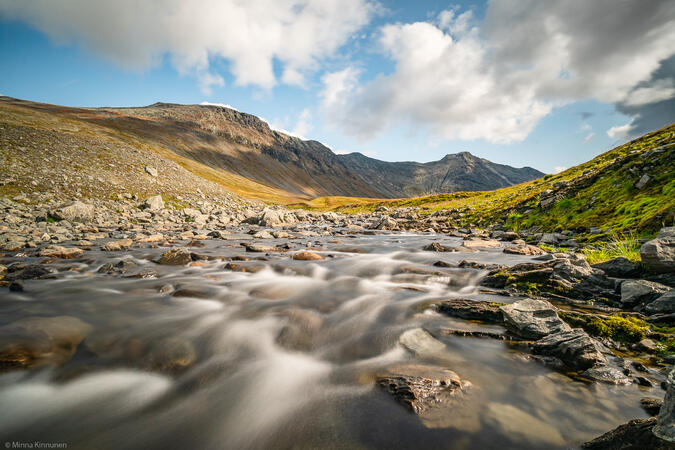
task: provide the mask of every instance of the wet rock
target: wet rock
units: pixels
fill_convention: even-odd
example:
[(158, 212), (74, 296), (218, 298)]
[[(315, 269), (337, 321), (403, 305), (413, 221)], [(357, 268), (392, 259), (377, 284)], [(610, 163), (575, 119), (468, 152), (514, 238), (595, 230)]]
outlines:
[(421, 357), (432, 357), (444, 353), (446, 350), (446, 346), (435, 338), (428, 332), (421, 328), (416, 328), (414, 329), (408, 330), (399, 337), (399, 343), (413, 353)]
[(639, 264), (631, 261), (624, 257), (618, 257), (604, 262), (592, 265), (593, 268), (600, 269), (607, 275), (611, 277), (624, 278), (632, 278), (639, 277), (642, 271)]
[(671, 289), (658, 283), (645, 280), (626, 280), (621, 283), (621, 302), (625, 305), (635, 305), (639, 303), (648, 303), (658, 298)]
[(592, 380), (611, 384), (624, 385), (631, 384), (632, 380), (625, 375), (623, 371), (618, 368), (608, 365), (597, 365), (586, 370), (581, 375)]
[(666, 392), (663, 405), (660, 410), (657, 420), (657, 425), (655, 426), (653, 431), (656, 436), (671, 443), (675, 443), (675, 369), (672, 369), (669, 374), (665, 382), (666, 386)]
[(469, 320), (477, 320), (486, 322), (499, 323), (503, 322), (503, 314), (500, 308), (501, 304), (492, 302), (478, 301), (467, 299), (449, 299), (432, 304), (432, 307), (438, 312), (452, 317), (456, 317)]
[(399, 229), (398, 224), (395, 220), (388, 216), (383, 216), (380, 221), (376, 224), (374, 228), (380, 230), (397, 230)]
[(23, 284), (18, 281), (14, 281), (9, 284), (8, 288), (10, 292), (22, 292), (24, 291), (24, 287)]
[(640, 400), (640, 404), (645, 411), (652, 416), (655, 416), (659, 414), (660, 409), (663, 404), (663, 400), (659, 398), (645, 397)]
[(164, 209), (165, 205), (161, 195), (156, 195), (150, 197), (145, 200), (144, 205), (145, 208), (150, 211), (158, 211)]
[(60, 365), (70, 360), (79, 345), (92, 330), (92, 326), (77, 318), (69, 316), (58, 316), (56, 317), (30, 317), (19, 320), (0, 328), (0, 370), (7, 370), (32, 367), (40, 365)]
[(492, 264), (484, 263), (473, 261), (462, 260), (458, 263), (457, 267), (462, 268), (469, 268), (481, 270), (500, 270), (506, 267), (506, 266), (498, 264)]
[(154, 344), (151, 348), (146, 357), (145, 363), (148, 369), (162, 372), (173, 373), (179, 373), (192, 366), (197, 361), (197, 353), (193, 344), (187, 339), (171, 337), (162, 340)]
[(253, 243), (247, 243), (243, 244), (247, 252), (256, 252), (263, 253), (274, 252), (281, 251), (278, 248), (261, 244)]
[(185, 288), (179, 288), (173, 292), (173, 297), (185, 297), (201, 299), (208, 299), (212, 297), (209, 293), (202, 290), (197, 289)]
[(636, 378), (635, 376), (635, 382), (640, 386), (648, 387), (652, 387), (654, 386), (652, 382), (648, 379), (645, 377), (641, 376), (637, 376)]
[(607, 360), (601, 352), (598, 343), (585, 332), (580, 329), (575, 329), (553, 333), (540, 339), (532, 344), (532, 349), (533, 353), (546, 356), (552, 356), (558, 358), (571, 368), (581, 370), (589, 369), (597, 364), (607, 364)]
[(260, 239), (273, 239), (274, 237), (272, 234), (265, 230), (253, 234), (253, 238)]
[(288, 319), (288, 324), (283, 327), (277, 338), (277, 343), (286, 349), (298, 351), (310, 351), (314, 346), (315, 338), (319, 333), (323, 324), (323, 320), (320, 314), (310, 310), (297, 309), (293, 309), (280, 314)]
[(68, 259), (72, 259), (81, 256), (84, 252), (82, 249), (73, 247), (66, 247), (55, 245), (51, 245), (47, 247), (42, 249), (38, 252), (38, 256), (45, 257), (59, 258)]
[(518, 408), (508, 404), (493, 403), (489, 403), (486, 410), (484, 420), (492, 427), (498, 430), (501, 435), (510, 437), (516, 442), (523, 442), (538, 448), (547, 448), (553, 446), (564, 446), (566, 442), (558, 430), (551, 425)]
[(133, 245), (133, 241), (130, 239), (123, 239), (115, 241), (109, 242), (102, 246), (100, 250), (107, 251), (120, 251), (128, 249)]
[(12, 270), (4, 277), (6, 281), (41, 279), (54, 277), (52, 276), (53, 270), (43, 265), (33, 264), (23, 266), (11, 267)]
[(188, 249), (181, 247), (177, 247), (167, 251), (161, 255), (157, 262), (162, 265), (185, 265), (193, 261), (190, 253)]
[(537, 246), (525, 244), (515, 245), (516, 246), (506, 247), (503, 251), (504, 253), (511, 254), (515, 254), (529, 256), (534, 256), (543, 255), (547, 253), (547, 252)]
[(674, 448), (672, 443), (661, 439), (654, 434), (653, 430), (656, 424), (656, 418), (652, 418), (646, 419), (635, 419), (621, 425), (615, 429), (606, 433), (601, 436), (583, 444), (581, 448), (596, 450), (643, 450), (647, 449), (654, 450), (671, 450)]
[(570, 331), (571, 329), (566, 323), (559, 318), (552, 304), (544, 300), (525, 299), (506, 305), (500, 307), (504, 317), (504, 322), (508, 329), (518, 336), (529, 339), (538, 339), (553, 333), (557, 333), (563, 331)]
[(646, 338), (641, 340), (635, 345), (637, 349), (642, 351), (651, 352), (655, 351), (657, 347), (656, 343), (651, 339)]
[(501, 247), (502, 244), (498, 241), (493, 239), (468, 239), (464, 240), (462, 246), (466, 248), (473, 249), (490, 248), (494, 248)]
[(664, 237), (658, 237), (642, 245), (640, 250), (642, 265), (649, 271), (655, 273), (671, 273), (675, 272), (675, 236), (671, 235), (667, 228), (658, 235)]
[(72, 202), (66, 203), (54, 209), (50, 210), (49, 216), (59, 220), (66, 220), (70, 222), (90, 222), (94, 220), (95, 216), (95, 209), (93, 205), (86, 204), (80, 201), (74, 201)]
[(675, 313), (675, 290), (672, 290), (662, 295), (655, 300), (647, 304), (645, 308), (648, 313), (653, 314), (668, 314)]
[(402, 365), (389, 368), (384, 372), (376, 376), (377, 385), (393, 396), (396, 401), (412, 412), (419, 414), (440, 403), (451, 402), (457, 393), (461, 392), (465, 385), (457, 374), (451, 370), (434, 366), (422, 365)]
[(442, 267), (446, 268), (455, 267), (455, 265), (444, 261), (439, 260), (434, 263), (433, 266), (438, 267)]
[(0, 280), (2, 280), (6, 275), (8, 271), (7, 267), (3, 265), (0, 265)]
[(445, 252), (453, 252), (457, 250), (451, 247), (446, 247), (437, 242), (432, 242), (423, 248), (424, 251)]
[(322, 260), (323, 258), (322, 256), (316, 253), (309, 251), (301, 251), (292, 255), (292, 259), (297, 260), (307, 261)]
[(163, 294), (169, 294), (173, 292), (174, 292), (175, 288), (173, 285), (169, 284), (164, 284), (158, 288), (158, 293)]

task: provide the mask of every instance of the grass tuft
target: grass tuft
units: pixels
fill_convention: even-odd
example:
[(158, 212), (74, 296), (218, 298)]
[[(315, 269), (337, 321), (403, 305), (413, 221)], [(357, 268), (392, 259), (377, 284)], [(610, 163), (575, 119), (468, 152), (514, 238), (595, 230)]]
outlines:
[(635, 262), (640, 262), (640, 243), (637, 237), (633, 232), (628, 234), (615, 234), (610, 241), (600, 243), (593, 247), (587, 247), (582, 250), (589, 264), (595, 264), (607, 261), (617, 257), (624, 257), (629, 260)]

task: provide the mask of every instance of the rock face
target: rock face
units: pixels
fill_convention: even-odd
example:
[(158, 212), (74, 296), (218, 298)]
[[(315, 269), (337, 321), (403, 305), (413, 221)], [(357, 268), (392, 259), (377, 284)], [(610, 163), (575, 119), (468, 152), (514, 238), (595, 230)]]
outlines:
[(663, 405), (658, 416), (656, 425), (653, 430), (655, 435), (662, 439), (675, 444), (675, 368), (669, 374), (666, 381), (667, 389)]
[(70, 222), (89, 222), (94, 220), (95, 216), (95, 209), (93, 205), (86, 204), (80, 201), (76, 201), (72, 202), (66, 203), (48, 212), (50, 216), (58, 220), (66, 220)]
[(661, 230), (657, 238), (650, 241), (642, 245), (640, 251), (642, 263), (648, 271), (655, 273), (671, 273), (675, 272), (675, 236), (671, 229), (675, 227), (670, 227)]
[(503, 314), (505, 324), (510, 331), (517, 335), (527, 339), (539, 339), (553, 333), (571, 331), (571, 328), (559, 318), (552, 304), (544, 300), (525, 299), (500, 308)]
[(439, 403), (452, 401), (454, 395), (464, 387), (463, 382), (456, 373), (451, 370), (434, 366), (420, 365), (402, 365), (390, 368), (376, 376), (376, 382), (380, 387), (393, 396), (395, 400), (412, 412), (419, 414)]
[(602, 270), (607, 275), (611, 277), (624, 278), (631, 278), (638, 277), (641, 273), (640, 265), (631, 261), (624, 257), (618, 257), (604, 262), (592, 265), (592, 267)]
[(551, 334), (535, 342), (532, 346), (533, 353), (548, 356), (553, 356), (561, 360), (569, 367), (580, 370), (584, 370), (592, 367), (597, 364), (606, 365), (607, 361), (600, 351), (597, 342), (581, 329), (573, 329), (575, 330), (563, 331)]

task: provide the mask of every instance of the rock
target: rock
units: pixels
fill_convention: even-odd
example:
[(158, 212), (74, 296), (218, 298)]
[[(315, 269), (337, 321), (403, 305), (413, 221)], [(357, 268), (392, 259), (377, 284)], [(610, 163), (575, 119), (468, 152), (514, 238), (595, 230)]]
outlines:
[(189, 250), (183, 247), (176, 247), (178, 248), (173, 248), (163, 253), (160, 257), (157, 262), (162, 265), (185, 265), (193, 261)]
[(500, 435), (512, 438), (516, 442), (524, 443), (537, 448), (563, 447), (566, 442), (558, 430), (549, 424), (518, 408), (509, 404), (493, 403), (488, 403), (484, 417), (485, 421), (493, 428), (497, 429)]
[(631, 379), (627, 378), (622, 370), (608, 365), (597, 365), (586, 370), (582, 374), (582, 376), (597, 381), (611, 384), (624, 385), (630, 384), (632, 383)]
[(502, 252), (509, 254), (515, 254), (529, 256), (534, 256), (547, 254), (547, 252), (540, 248), (536, 246), (526, 244), (517, 245), (505, 248)]
[(90, 222), (94, 220), (95, 216), (95, 209), (93, 205), (86, 204), (80, 201), (74, 201), (72, 202), (66, 203), (57, 208), (51, 210), (48, 215), (58, 220), (66, 220), (70, 222)]
[(197, 359), (197, 353), (193, 344), (188, 340), (181, 338), (170, 337), (162, 340), (153, 345), (145, 358), (144, 363), (148, 369), (162, 372), (173, 373), (178, 373), (183, 371), (193, 365)]
[(635, 188), (639, 190), (643, 188), (648, 184), (651, 179), (650, 175), (644, 174), (635, 184)]
[(323, 258), (322, 256), (316, 253), (309, 251), (301, 251), (292, 255), (292, 259), (297, 260), (307, 261), (322, 260)]
[(572, 330), (569, 326), (559, 318), (552, 304), (544, 300), (525, 299), (506, 305), (500, 307), (503, 314), (506, 327), (511, 331), (517, 335), (527, 339), (538, 339), (553, 333)]
[(469, 320), (476, 320), (495, 323), (501, 323), (503, 320), (503, 315), (499, 304), (483, 301), (477, 301), (466, 299), (451, 299), (438, 302), (433, 304), (434, 310), (452, 317), (456, 317)]
[(468, 239), (463, 241), (462, 246), (470, 249), (485, 248), (494, 248), (499, 247), (502, 245), (499, 241), (492, 239)]
[(12, 270), (5, 276), (5, 280), (9, 281), (22, 280), (52, 278), (53, 270), (43, 265), (35, 264), (28, 264), (30, 265), (20, 266), (21, 268), (17, 270)]
[(657, 346), (655, 342), (651, 339), (646, 338), (641, 340), (636, 344), (636, 348), (639, 350), (643, 351), (652, 352), (656, 350)]
[(14, 281), (9, 284), (8, 288), (10, 292), (22, 292), (24, 291), (24, 287), (23, 284), (18, 281)]
[(286, 214), (281, 210), (275, 210), (266, 207), (258, 217), (256, 222), (263, 227), (274, 227), (283, 225), (294, 222), (290, 217), (286, 217)]
[(146, 209), (152, 211), (156, 211), (164, 209), (165, 205), (161, 195), (156, 195), (150, 197), (145, 200), (144, 205)]
[(273, 239), (274, 237), (272, 234), (265, 230), (253, 234), (253, 238), (260, 239)]
[(662, 295), (655, 300), (647, 304), (645, 308), (648, 313), (653, 314), (666, 314), (675, 313), (675, 290), (672, 290)]
[(568, 366), (574, 369), (581, 370), (586, 370), (598, 364), (605, 365), (607, 361), (600, 351), (598, 343), (584, 331), (580, 329), (574, 329), (554, 333), (540, 339), (532, 344), (532, 350), (534, 354), (549, 356), (553, 356), (561, 360)]
[(639, 264), (631, 261), (624, 257), (618, 257), (604, 262), (592, 265), (593, 268), (600, 269), (607, 275), (611, 277), (624, 278), (632, 278), (639, 277), (641, 273), (641, 268)]
[(395, 220), (388, 216), (383, 216), (381, 220), (376, 224), (375, 229), (382, 230), (398, 230), (398, 224)]
[(451, 402), (457, 393), (462, 391), (464, 384), (457, 374), (451, 370), (434, 366), (422, 365), (400, 365), (388, 369), (384, 372), (376, 376), (376, 382), (380, 387), (393, 396), (395, 400), (412, 412), (419, 414), (440, 403)]
[(249, 243), (245, 243), (243, 244), (248, 252), (257, 252), (262, 253), (273, 252), (277, 252), (281, 250), (278, 248), (255, 243), (247, 244)]
[(51, 245), (47, 247), (42, 249), (38, 252), (38, 256), (47, 257), (69, 259), (75, 258), (81, 256), (84, 252), (82, 249), (73, 247), (66, 247), (55, 245)]
[(660, 410), (657, 420), (657, 423), (653, 431), (656, 436), (666, 441), (673, 443), (675, 442), (675, 369), (672, 369), (668, 375), (666, 382), (666, 392), (663, 405)]
[(663, 404), (663, 400), (659, 398), (646, 397), (639, 400), (642, 407), (649, 415), (654, 416), (658, 415), (661, 407)]
[(657, 238), (662, 238), (675, 237), (675, 226), (671, 227), (667, 227), (661, 228), (658, 234), (657, 233)]
[(102, 246), (100, 250), (107, 251), (119, 251), (123, 250), (128, 249), (133, 245), (133, 241), (130, 239), (123, 239), (121, 240), (109, 242)]
[(408, 330), (399, 337), (399, 343), (414, 354), (423, 357), (433, 357), (446, 352), (446, 346), (435, 338), (428, 332), (421, 328), (417, 328)]
[(446, 247), (437, 242), (434, 242), (429, 244), (422, 249), (425, 251), (446, 252), (452, 252), (457, 251), (453, 248), (451, 247)]
[(656, 424), (656, 418), (652, 418), (646, 419), (638, 419), (632, 420), (601, 436), (583, 444), (581, 448), (596, 450), (670, 450), (674, 449), (672, 443), (663, 440), (656, 436), (653, 430)]
[(158, 172), (157, 169), (151, 166), (145, 166), (144, 168), (145, 172), (152, 176), (152, 177), (156, 177), (158, 176)]
[(142, 243), (154, 243), (163, 242), (165, 239), (164, 235), (160, 234), (153, 234), (151, 235), (146, 237), (142, 237), (137, 239), (137, 242)]
[(669, 232), (664, 232), (664, 237), (658, 237), (643, 244), (640, 249), (642, 265), (649, 271), (655, 273), (671, 273), (675, 272), (675, 236), (670, 235)]
[(29, 368), (40, 365), (60, 365), (70, 360), (79, 345), (92, 330), (92, 326), (77, 318), (69, 316), (58, 316), (56, 317), (30, 317), (19, 320), (0, 328), (0, 370), (7, 369)]
[(655, 300), (671, 289), (658, 283), (645, 280), (626, 280), (621, 283), (621, 302), (625, 305), (635, 305), (639, 303), (648, 303)]
[(555, 234), (556, 233), (543, 233), (541, 238), (539, 242), (539, 244), (553, 245), (557, 245), (558, 243), (558, 239)]
[(316, 341), (315, 337), (319, 334), (323, 324), (323, 320), (320, 314), (314, 311), (302, 309), (291, 309), (280, 314), (288, 319), (288, 324), (283, 327), (276, 339), (278, 344), (287, 349), (297, 351), (310, 351), (314, 346)]

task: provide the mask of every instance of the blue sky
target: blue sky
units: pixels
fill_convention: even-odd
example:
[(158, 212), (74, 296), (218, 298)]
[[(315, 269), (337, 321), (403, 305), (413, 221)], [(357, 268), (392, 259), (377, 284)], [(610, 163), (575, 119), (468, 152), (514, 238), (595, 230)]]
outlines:
[[(73, 106), (142, 106), (158, 101), (193, 104), (205, 102), (222, 103), (263, 118), (275, 128), (324, 143), (337, 152), (359, 151), (379, 159), (429, 161), (461, 151), (513, 166), (531, 166), (548, 173), (583, 162), (641, 132), (673, 122), (672, 116), (645, 123), (649, 107), (675, 98), (675, 86), (665, 63), (672, 60), (674, 7), (668, 2), (624, 2), (619, 9), (612, 0), (599, 0), (592, 5), (571, 0), (563, 7), (536, 2), (504, 0), (451, 3), (435, 1), (373, 3), (367, 0), (293, 0), (268, 3), (258, 0), (241, 5), (232, 2), (149, 0), (142, 9), (130, 0), (98, 5), (80, 0), (15, 2), (0, 0), (1, 94), (36, 101)], [(596, 15), (606, 26), (576, 19)], [(553, 22), (557, 25), (542, 30), (541, 24)], [(612, 35), (617, 27), (624, 33)]]

